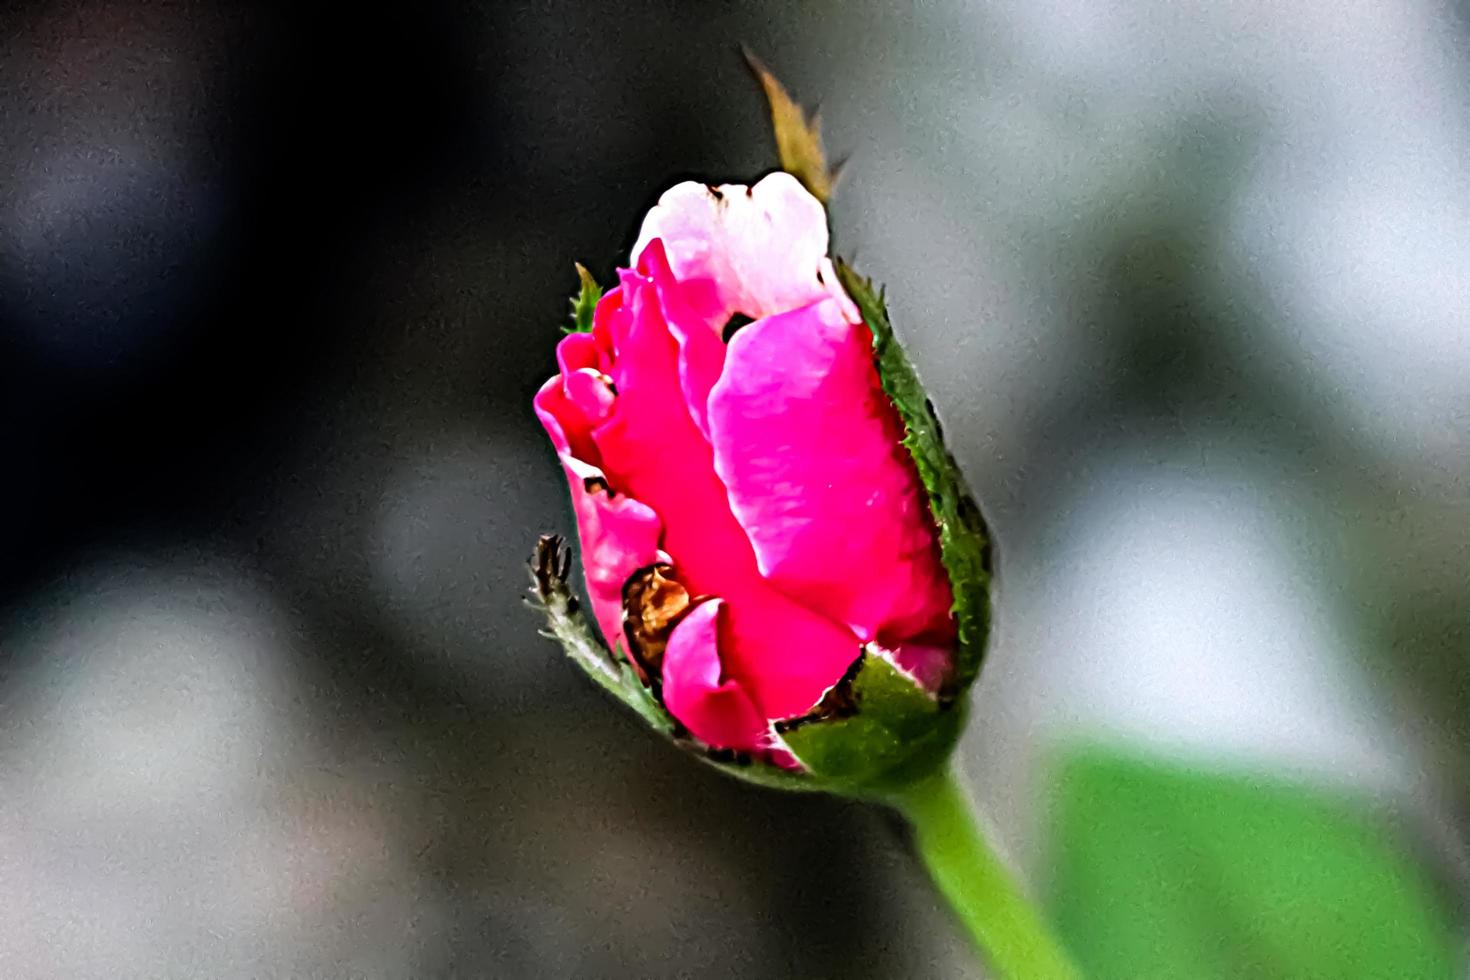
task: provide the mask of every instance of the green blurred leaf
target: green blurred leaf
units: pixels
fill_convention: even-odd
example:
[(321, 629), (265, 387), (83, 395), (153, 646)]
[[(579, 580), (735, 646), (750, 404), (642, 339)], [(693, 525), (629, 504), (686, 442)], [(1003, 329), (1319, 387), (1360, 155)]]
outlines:
[(777, 726), (783, 741), (816, 778), (838, 792), (879, 793), (931, 769), (948, 757), (963, 723), (963, 705), (941, 703), (882, 656), (867, 652), (812, 717)]
[(1075, 753), (1061, 768), (1055, 810), (1054, 914), (1063, 936), (1089, 977), (1099, 980), (1242, 980), (1248, 978), (1363, 980), (1370, 978), (1448, 978), (1458, 976), (1454, 935), (1446, 908), (1399, 834), (1358, 803), (1317, 790), (1139, 760), (1100, 748)]
[(987, 527), (961, 470), (945, 445), (942, 429), (924, 389), (893, 330), (881, 292), (874, 291), (873, 284), (840, 259), (835, 266), (840, 280), (872, 331), (874, 352), (882, 385), (905, 424), (904, 446), (913, 458), (928, 495), (931, 512), (939, 530), (943, 560), (954, 592), (954, 612), (959, 640), (955, 686), (962, 692), (978, 673), (984, 654), (990, 622), (991, 551)]

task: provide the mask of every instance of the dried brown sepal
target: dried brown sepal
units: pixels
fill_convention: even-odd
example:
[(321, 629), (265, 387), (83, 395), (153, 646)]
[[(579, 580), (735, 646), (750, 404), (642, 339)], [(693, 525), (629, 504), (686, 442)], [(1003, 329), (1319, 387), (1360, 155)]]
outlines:
[(749, 767), (755, 762), (754, 758), (751, 753), (730, 749), (705, 747), (703, 751), (708, 760), (719, 765), (743, 767)]
[(568, 585), (572, 566), (571, 550), (559, 535), (541, 535), (530, 562), (532, 585), (528, 602), (541, 608), (546, 618), (546, 628), (541, 634), (557, 641), (569, 657), (597, 684), (637, 713), (656, 730), (672, 737), (678, 737), (681, 729), (637, 675), (635, 667), (626, 658), (614, 656), (579, 613), (577, 601)]
[(576, 613), (579, 601), (571, 593), (567, 583), (571, 567), (571, 552), (563, 538), (557, 535), (539, 535), (530, 565), (532, 584), (531, 592), (534, 599), (541, 605), (549, 608), (558, 604), (566, 614)]
[(675, 626), (691, 606), (691, 598), (686, 588), (675, 579), (673, 566), (665, 563), (659, 563), (636, 570), (625, 582), (623, 588), (624, 633), (628, 642), (629, 655), (646, 683), (654, 684), (661, 675), (662, 660), (670, 636)]
[(855, 682), (864, 664), (865, 654), (860, 653), (849, 666), (837, 683), (827, 690), (816, 706), (807, 714), (793, 718), (776, 721), (773, 726), (778, 734), (783, 734), (812, 723), (850, 717), (858, 714), (859, 704), (854, 689)]
[(836, 168), (829, 167), (820, 133), (820, 118), (815, 112), (809, 116), (793, 98), (782, 84), (749, 49), (742, 49), (746, 61), (762, 87), (768, 102), (781, 168), (799, 179), (811, 194), (824, 204), (830, 199), (837, 175)]
[[(571, 552), (562, 538), (553, 534), (539, 537), (530, 564), (532, 587), (527, 601), (542, 608), (547, 618), (547, 627), (541, 634), (556, 640), (590, 679), (643, 718), (653, 728), (690, 753), (726, 773), (762, 786), (795, 791), (823, 790), (823, 784), (804, 773), (781, 769), (746, 753), (711, 748), (694, 739), (661, 704), (656, 686), (646, 686), (631, 658), (612, 655), (577, 612), (568, 582), (572, 566)], [(708, 597), (698, 596), (687, 599), (689, 608)], [(669, 631), (676, 622), (670, 620)]]

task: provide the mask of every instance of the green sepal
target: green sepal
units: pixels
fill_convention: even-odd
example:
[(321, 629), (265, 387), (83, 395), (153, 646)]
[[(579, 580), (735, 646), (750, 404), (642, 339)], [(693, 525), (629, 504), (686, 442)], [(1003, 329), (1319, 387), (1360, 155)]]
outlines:
[(949, 701), (938, 699), (884, 656), (867, 650), (810, 716), (777, 725), (777, 729), (788, 748), (809, 771), (813, 779), (832, 791), (853, 795), (881, 795), (934, 770), (947, 759), (963, 726), (965, 700)]
[(571, 300), (573, 326), (561, 328), (565, 334), (587, 332), (592, 330), (594, 312), (597, 304), (603, 294), (603, 290), (584, 266), (579, 263), (574, 263), (581, 283), (578, 295)]
[(561, 536), (541, 535), (531, 562), (531, 604), (541, 608), (547, 619), (547, 628), (541, 634), (558, 642), (572, 661), (594, 682), (641, 717), (652, 728), (713, 767), (729, 775), (765, 787), (796, 791), (814, 791), (827, 788), (806, 773), (790, 771), (751, 758), (713, 751), (691, 737), (644, 684), (628, 661), (610, 652), (588, 624), (568, 583), (572, 556)]
[(748, 757), (731, 758), (727, 753), (712, 752), (693, 741), (685, 741), (680, 743), (707, 764), (727, 775), (749, 783), (771, 789), (793, 792), (812, 792), (831, 791), (833, 787), (803, 771), (785, 769)]
[(532, 583), (531, 600), (545, 611), (548, 627), (542, 634), (558, 641), (573, 662), (596, 683), (638, 714), (657, 731), (671, 737), (678, 726), (665, 709), (644, 686), (629, 663), (615, 659), (588, 626), (568, 585), (571, 555), (562, 538), (554, 535), (541, 535), (531, 562)]
[(953, 591), (958, 643), (953, 689), (944, 694), (963, 692), (977, 675), (984, 656), (990, 623), (990, 592), (992, 577), (992, 543), (982, 515), (958, 464), (945, 445), (940, 424), (913, 367), (894, 334), (882, 293), (874, 289), (872, 282), (856, 273), (845, 261), (837, 259), (836, 270), (844, 288), (857, 305), (872, 334), (875, 363), (884, 390), (896, 408), (905, 426), (904, 446), (913, 459), (928, 496), (931, 511), (939, 532), (942, 558)]

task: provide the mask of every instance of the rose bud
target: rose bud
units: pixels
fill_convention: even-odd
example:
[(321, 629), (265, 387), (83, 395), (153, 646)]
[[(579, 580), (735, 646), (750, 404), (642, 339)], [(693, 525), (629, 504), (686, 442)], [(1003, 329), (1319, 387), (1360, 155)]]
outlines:
[(791, 174), (777, 171), (752, 186), (684, 183), (669, 190), (648, 214), (617, 286), (600, 297), (585, 270), (575, 330), (559, 342), (559, 373), (540, 388), (534, 406), (567, 475), (579, 533), (590, 609), (611, 656), (582, 627), (566, 583), (568, 564), (556, 541), (544, 538), (535, 564), (536, 595), (547, 607), (553, 632), (592, 675), (662, 729), (715, 762), (757, 781), (863, 793), (911, 778), (946, 759), (959, 730), (964, 692), (977, 671), (987, 628), (988, 555), (984, 525), (943, 442), (930, 405), (892, 334), (880, 296), (862, 279), (828, 257), (826, 210)]

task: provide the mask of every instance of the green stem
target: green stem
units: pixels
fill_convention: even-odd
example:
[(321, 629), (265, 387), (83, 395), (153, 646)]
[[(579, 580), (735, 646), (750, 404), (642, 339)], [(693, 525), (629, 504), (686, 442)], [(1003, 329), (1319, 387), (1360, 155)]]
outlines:
[(912, 824), (918, 850), (932, 878), (998, 976), (1010, 980), (1073, 980), (1081, 975), (980, 831), (971, 803), (947, 764), (892, 794), (888, 799)]

